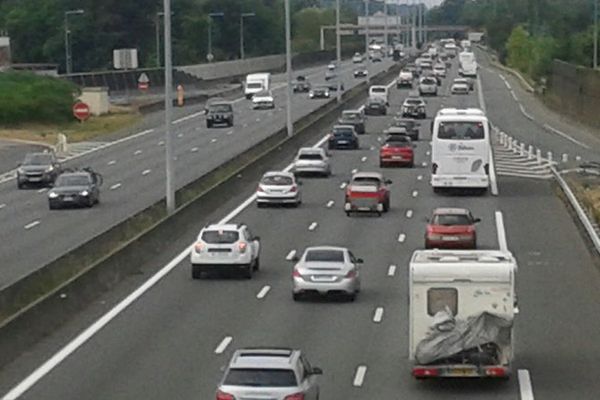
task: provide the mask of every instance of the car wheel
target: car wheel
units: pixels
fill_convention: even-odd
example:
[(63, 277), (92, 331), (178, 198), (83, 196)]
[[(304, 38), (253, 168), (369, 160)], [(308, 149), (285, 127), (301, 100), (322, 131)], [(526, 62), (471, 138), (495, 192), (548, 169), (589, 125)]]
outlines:
[(54, 204), (50, 202), (49, 203), (49, 208), (50, 210), (54, 210), (57, 209), (57, 206)]
[(381, 168), (385, 168), (385, 164), (381, 161), (379, 163), (379, 167)]
[(206, 124), (207, 128), (212, 128), (213, 125), (212, 122), (207, 121)]
[(292, 296), (294, 301), (300, 301), (301, 299), (301, 294), (299, 293), (293, 293)]
[(17, 185), (18, 189), (23, 189), (25, 186), (25, 184), (21, 182), (17, 182)]
[(356, 293), (352, 293), (348, 295), (348, 301), (350, 302), (354, 302), (356, 299)]
[(99, 195), (98, 195), (95, 200), (95, 204), (98, 204), (96, 205), (100, 204), (100, 199)]
[(348, 211), (346, 211), (346, 216), (349, 217), (350, 217), (351, 213)]
[(265, 206), (263, 203), (259, 202), (257, 202), (257, 208), (264, 208)]
[(244, 278), (247, 279), (251, 279), (252, 277), (252, 272), (253, 268), (252, 264), (248, 264), (244, 269)]
[(253, 268), (254, 271), (259, 271), (260, 267), (260, 257), (257, 257), (255, 260)]
[(90, 197), (87, 201), (86, 206), (89, 208), (93, 207), (95, 203), (95, 201)]
[(192, 265), (191, 271), (192, 273), (192, 279), (196, 280), (197, 279), (202, 279), (202, 270), (199, 265)]
[(409, 168), (414, 168), (414, 161), (411, 161), (408, 165)]
[(390, 198), (386, 199), (383, 205), (384, 212), (388, 212), (390, 208), (390, 199), (388, 199)]

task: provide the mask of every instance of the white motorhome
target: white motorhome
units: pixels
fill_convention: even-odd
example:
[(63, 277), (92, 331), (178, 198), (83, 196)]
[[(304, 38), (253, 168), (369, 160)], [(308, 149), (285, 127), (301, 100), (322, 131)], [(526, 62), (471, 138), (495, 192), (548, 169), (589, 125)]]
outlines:
[(467, 378), (471, 377), (508, 378), (511, 373), (511, 365), (513, 358), (513, 327), (517, 312), (515, 286), (517, 263), (511, 252), (492, 250), (418, 250), (413, 253), (409, 268), (409, 359), (413, 363), (412, 374), (416, 379), (433, 378)]
[(432, 167), (431, 184), (435, 192), (445, 188), (468, 188), (479, 189), (485, 192), (489, 185), (489, 164), (491, 148), (490, 139), (490, 126), (487, 118), (482, 110), (473, 108), (467, 109), (445, 108), (438, 112), (432, 124), (432, 156), (431, 163)]
[(246, 79), (244, 83), (244, 93), (246, 98), (249, 99), (255, 94), (260, 92), (269, 91), (271, 87), (271, 73), (255, 73), (247, 75)]
[(459, 54), (459, 75), (467, 77), (476, 77), (477, 73), (477, 64), (474, 53), (469, 51), (464, 51)]

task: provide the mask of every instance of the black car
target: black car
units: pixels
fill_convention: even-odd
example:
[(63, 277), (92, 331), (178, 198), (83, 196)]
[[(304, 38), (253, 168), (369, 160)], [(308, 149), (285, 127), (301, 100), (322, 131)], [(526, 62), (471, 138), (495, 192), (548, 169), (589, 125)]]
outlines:
[(402, 127), (406, 129), (406, 135), (411, 138), (414, 142), (419, 140), (419, 130), (420, 124), (410, 119), (394, 119), (393, 124), (392, 122), (392, 127)]
[(312, 98), (329, 98), (330, 96), (330, 91), (329, 87), (324, 85), (320, 85), (313, 88), (309, 91), (309, 97)]
[(234, 122), (233, 108), (231, 103), (223, 101), (224, 102), (215, 102), (207, 105), (206, 110), (206, 124), (207, 128), (211, 128), (217, 124), (223, 124), (227, 126), (233, 126)]
[(49, 209), (54, 209), (66, 207), (91, 207), (100, 202), (100, 187), (102, 183), (102, 176), (93, 170), (88, 168), (79, 171), (65, 172), (58, 176), (52, 189), (48, 193)]
[(298, 80), (293, 82), (293, 92), (297, 93), (302, 92), (310, 92), (311, 86), (309, 82), (305, 80)]
[(364, 134), (366, 130), (365, 129), (365, 118), (362, 112), (358, 110), (344, 110), (341, 116), (338, 120), (340, 125), (349, 125), (353, 126), (357, 134)]
[(29, 185), (34, 185), (51, 186), (62, 171), (61, 165), (54, 154), (50, 152), (27, 153), (22, 163), (20, 163), (17, 169), (17, 185), (19, 189), (21, 189)]
[(375, 98), (369, 98), (365, 107), (365, 113), (368, 115), (387, 115), (387, 106), (385, 100), (376, 96)]
[(347, 125), (337, 125), (333, 127), (332, 132), (329, 137), (328, 142), (328, 149), (359, 149), (359, 141), (358, 137), (355, 132), (353, 126)]
[(355, 78), (362, 78), (367, 77), (368, 73), (367, 68), (364, 66), (360, 66), (354, 70), (353, 74)]

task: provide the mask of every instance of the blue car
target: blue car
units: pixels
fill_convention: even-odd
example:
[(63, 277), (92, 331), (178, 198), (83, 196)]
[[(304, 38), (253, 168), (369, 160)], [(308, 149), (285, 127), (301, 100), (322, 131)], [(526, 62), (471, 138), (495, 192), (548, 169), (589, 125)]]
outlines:
[(332, 132), (329, 137), (328, 144), (328, 149), (359, 149), (359, 140), (357, 135), (353, 126), (349, 125), (337, 125), (333, 127)]

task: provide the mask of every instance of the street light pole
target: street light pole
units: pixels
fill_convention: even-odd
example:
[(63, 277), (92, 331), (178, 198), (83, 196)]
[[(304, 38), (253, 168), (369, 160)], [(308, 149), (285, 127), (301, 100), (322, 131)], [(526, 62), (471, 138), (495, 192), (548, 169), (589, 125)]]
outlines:
[(370, 61), (369, 46), (370, 42), (369, 31), (369, 0), (365, 0), (365, 47), (366, 63), (367, 75), (366, 80), (368, 84), (370, 81), (370, 73), (369, 69), (371, 60)]
[(65, 43), (65, 65), (67, 74), (72, 74), (72, 53), (70, 36), (70, 32), (68, 22), (68, 15), (80, 15), (84, 13), (84, 10), (80, 9), (75, 10), (71, 10), (65, 11), (64, 16)]
[[(341, 68), (341, 46), (340, 23), (340, 0), (336, 0), (336, 52), (337, 68)], [(337, 85), (336, 98), (338, 103), (341, 103), (341, 90), (339, 72), (338, 73)]]
[(388, 17), (387, 0), (384, 0), (384, 19), (385, 17), (384, 26), (384, 48), (387, 53), (387, 48), (389, 44), (388, 41)]
[(174, 176), (175, 174), (173, 162), (173, 149), (171, 133), (172, 107), (172, 64), (171, 31), (171, 0), (163, 0), (164, 32), (164, 50), (165, 72), (165, 161), (166, 183), (166, 208), (168, 214), (172, 214), (175, 209), (175, 181)]
[(290, 0), (285, 0), (284, 4), (285, 12), (285, 29), (286, 51), (286, 74), (287, 84), (286, 88), (287, 96), (286, 119), (287, 135), (289, 137), (293, 136), (292, 109), (292, 68), (291, 45), (291, 33)]
[(157, 67), (161, 67), (160, 45), (160, 17), (165, 15), (164, 14), (163, 12), (157, 12), (156, 15), (155, 23), (156, 43), (156, 59)]
[(245, 58), (244, 45), (244, 18), (247, 17), (254, 17), (256, 13), (241, 13), (240, 16), (240, 59), (244, 59)]
[(208, 44), (207, 61), (212, 62), (214, 58), (214, 56), (212, 52), (212, 19), (215, 17), (223, 17), (224, 13), (220, 12), (217, 12), (213, 13), (209, 13), (208, 16), (209, 17), (208, 24)]
[(593, 52), (594, 50), (593, 59), (593, 68), (596, 69), (598, 68), (598, 14), (599, 10), (598, 7), (599, 0), (595, 0), (594, 11), (594, 27), (593, 36), (594, 34), (593, 43)]

